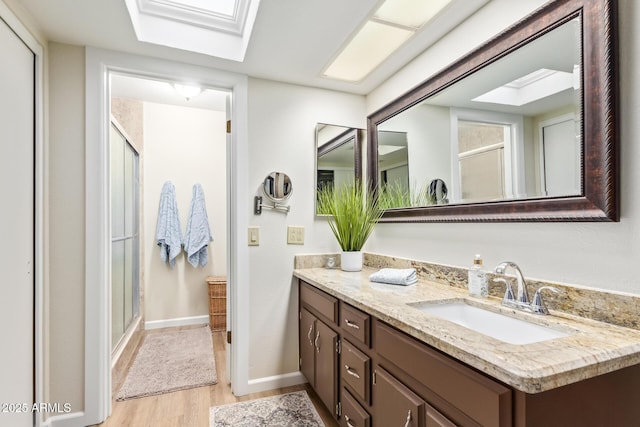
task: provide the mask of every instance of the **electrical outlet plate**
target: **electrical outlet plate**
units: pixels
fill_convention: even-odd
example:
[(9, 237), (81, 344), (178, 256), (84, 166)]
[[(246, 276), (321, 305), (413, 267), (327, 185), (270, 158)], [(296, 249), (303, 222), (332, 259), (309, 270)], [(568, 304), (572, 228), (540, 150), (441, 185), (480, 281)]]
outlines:
[(259, 236), (259, 227), (249, 227), (248, 230), (248, 245), (251, 246), (259, 246), (260, 241)]
[(304, 245), (304, 227), (288, 226), (287, 231), (287, 244), (293, 244)]

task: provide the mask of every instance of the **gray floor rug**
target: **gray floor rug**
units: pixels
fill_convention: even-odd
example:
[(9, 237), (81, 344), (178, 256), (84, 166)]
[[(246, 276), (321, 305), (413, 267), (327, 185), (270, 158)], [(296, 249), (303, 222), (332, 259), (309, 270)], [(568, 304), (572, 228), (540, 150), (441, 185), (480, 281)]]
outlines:
[(160, 394), (185, 389), (209, 385), (217, 383), (217, 378), (211, 333), (209, 326), (199, 328), (175, 331), (149, 333), (145, 337), (136, 357), (116, 398), (122, 400)]
[(323, 427), (325, 426), (305, 390), (291, 393), (220, 406), (210, 407), (210, 427), (302, 427)]

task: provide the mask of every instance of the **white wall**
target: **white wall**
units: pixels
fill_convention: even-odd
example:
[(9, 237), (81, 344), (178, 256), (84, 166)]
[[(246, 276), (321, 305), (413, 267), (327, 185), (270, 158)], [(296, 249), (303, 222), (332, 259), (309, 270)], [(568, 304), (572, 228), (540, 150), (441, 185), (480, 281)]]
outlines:
[[(640, 114), (640, 87), (636, 79), (640, 71), (640, 49), (637, 42), (640, 38), (637, 24), (640, 20), (640, 6), (632, 0), (620, 0), (619, 5), (620, 47), (620, 87), (621, 195), (621, 221), (617, 223), (517, 223), (453, 224), (380, 224), (364, 249), (368, 251), (458, 266), (469, 266), (475, 253), (483, 254), (487, 266), (491, 267), (506, 259), (519, 263), (526, 276), (604, 289), (640, 294), (640, 280), (636, 271), (640, 252), (640, 170), (636, 167), (640, 154), (640, 148), (636, 142), (640, 137), (640, 123), (633, 119)], [(515, 2), (508, 0), (494, 0), (488, 4), (478, 16), (473, 17), (452, 33), (445, 37), (368, 97), (368, 111), (371, 112), (445, 65), (494, 32), (523, 15), (527, 7), (542, 1)], [(481, 22), (492, 22), (490, 28)]]
[[(249, 153), (248, 166), (250, 187), (256, 191), (247, 195), (253, 207), (253, 199), (266, 175), (273, 171), (281, 171), (289, 174), (293, 184), (293, 192), (289, 202), (292, 210), (287, 214), (266, 210), (259, 216), (249, 213), (249, 225), (260, 227), (260, 246), (249, 248), (249, 261), (251, 270), (250, 293), (250, 333), (249, 378), (255, 379), (298, 371), (297, 324), (297, 290), (292, 284), (293, 255), (303, 253), (336, 252), (339, 248), (325, 220), (314, 218), (314, 185), (315, 127), (318, 122), (361, 128), (366, 128), (365, 97), (250, 78), (249, 89)], [(305, 245), (286, 245), (286, 234), (288, 225), (305, 226)]]
[(49, 323), (50, 337), (49, 360), (50, 402), (71, 402), (72, 412), (81, 411), (84, 406), (84, 290), (85, 284), (84, 267), (84, 212), (85, 136), (83, 123), (84, 113), (84, 71), (85, 49), (79, 47), (50, 43), (49, 48), (50, 79), (49, 104), (50, 117), (48, 178), (49, 190), (48, 220), (50, 224), (49, 233), (50, 272), (48, 286), (49, 290)]
[[(226, 275), (227, 224), (226, 205), (226, 124), (225, 112), (145, 102), (143, 110), (144, 134), (143, 164), (144, 176), (144, 203), (143, 222), (144, 268), (145, 322), (208, 315), (208, 293), (205, 280), (208, 275)], [(204, 267), (194, 268), (187, 262), (184, 250), (177, 258), (176, 266), (172, 269), (161, 261), (159, 248), (155, 241), (155, 233), (161, 189), (166, 180), (172, 181), (175, 187), (183, 236), (186, 229), (193, 185), (199, 182), (203, 187), (210, 227), (214, 240), (209, 247), (209, 263)]]

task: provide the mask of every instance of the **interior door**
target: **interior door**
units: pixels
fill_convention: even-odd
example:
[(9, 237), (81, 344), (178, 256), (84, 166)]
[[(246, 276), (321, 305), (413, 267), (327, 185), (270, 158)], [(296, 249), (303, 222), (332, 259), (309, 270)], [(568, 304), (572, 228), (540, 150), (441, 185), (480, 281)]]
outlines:
[[(227, 212), (227, 252), (226, 269), (227, 273), (226, 292), (226, 325), (227, 333), (229, 338), (233, 327), (233, 318), (232, 311), (234, 306), (232, 298), (234, 294), (231, 288), (232, 284), (235, 283), (235, 278), (232, 274), (232, 261), (230, 258), (231, 254), (235, 253), (230, 232), (232, 226), (233, 210), (232, 208), (233, 204), (231, 196), (233, 192), (233, 183), (231, 177), (231, 172), (233, 169), (232, 154), (232, 139), (231, 128), (232, 106), (232, 97), (230, 93), (225, 98), (226, 121), (227, 125), (226, 140), (227, 166), (227, 194), (226, 198)], [(227, 339), (225, 344), (226, 364), (226, 383), (231, 385), (232, 371), (232, 347), (229, 339)]]
[(0, 269), (2, 276), (0, 283), (0, 329), (4, 346), (0, 354), (0, 401), (3, 405), (0, 414), (0, 425), (20, 427), (33, 425), (33, 415), (30, 405), (34, 400), (34, 193), (34, 130), (35, 122), (34, 109), (35, 55), (0, 18), (0, 49), (4, 62), (0, 69), (0, 183), (3, 209), (0, 209), (0, 234), (2, 241), (0, 248)]
[(581, 173), (579, 161), (581, 157), (579, 141), (576, 135), (575, 124), (572, 117), (565, 120), (549, 124), (542, 127), (543, 160), (544, 170), (543, 178), (545, 194), (551, 196), (576, 195), (580, 193)]

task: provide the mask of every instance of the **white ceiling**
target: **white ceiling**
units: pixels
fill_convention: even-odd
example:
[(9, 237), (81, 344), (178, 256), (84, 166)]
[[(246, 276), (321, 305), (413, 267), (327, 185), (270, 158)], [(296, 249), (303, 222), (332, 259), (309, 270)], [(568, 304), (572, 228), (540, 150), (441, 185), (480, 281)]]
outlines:
[(398, 52), (359, 84), (331, 80), (320, 76), (323, 70), (347, 40), (376, 9), (382, 0), (261, 0), (253, 32), (244, 62), (238, 62), (137, 41), (124, 0), (18, 0), (19, 4), (33, 17), (49, 40), (69, 44), (90, 46), (174, 60), (244, 74), (255, 77), (362, 94), (367, 94), (390, 76), (489, 0), (455, 0), (435, 20), (432, 27), (417, 34)]

